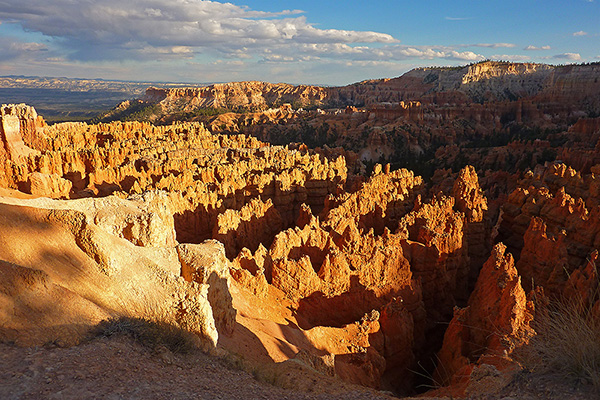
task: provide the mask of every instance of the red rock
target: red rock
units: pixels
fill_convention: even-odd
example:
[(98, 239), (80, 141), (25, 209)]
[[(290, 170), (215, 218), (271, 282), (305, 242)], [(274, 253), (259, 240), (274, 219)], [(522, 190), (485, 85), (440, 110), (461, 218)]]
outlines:
[(433, 379), (444, 386), (450, 383), (457, 384), (470, 374), (469, 370), (484, 354), (502, 358), (508, 356), (516, 349), (526, 344), (535, 333), (531, 326), (534, 315), (534, 303), (529, 301), (521, 285), (521, 280), (514, 265), (512, 255), (505, 253), (506, 247), (499, 242), (494, 248), (490, 257), (483, 267), (475, 288), (469, 299), (468, 307), (461, 310), (455, 310), (455, 315), (446, 332), (442, 348), (438, 354), (439, 362)]

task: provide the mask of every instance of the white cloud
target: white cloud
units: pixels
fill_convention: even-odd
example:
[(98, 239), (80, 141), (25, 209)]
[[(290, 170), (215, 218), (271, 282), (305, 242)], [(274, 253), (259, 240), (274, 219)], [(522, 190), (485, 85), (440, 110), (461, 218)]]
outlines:
[(582, 59), (581, 55), (578, 53), (561, 53), (563, 54), (559, 54), (552, 57), (555, 59), (558, 59), (574, 61), (578, 61)]
[(467, 46), (470, 47), (476, 47), (495, 48), (511, 48), (516, 47), (516, 45), (511, 43), (481, 43), (477, 44), (472, 44)]
[(471, 19), (472, 18), (462, 17), (454, 17), (446, 16), (445, 19), (451, 21), (462, 21)]
[(575, 32), (574, 31), (573, 36), (584, 36), (588, 35), (588, 33), (584, 31), (577, 31), (579, 32)]
[(48, 57), (48, 49), (45, 44), (34, 42), (23, 42), (17, 38), (9, 37), (0, 37), (0, 47), (3, 51), (0, 51), (0, 62), (5, 61), (3, 62), (9, 61), (13, 63), (18, 60), (27, 60), (25, 59), (38, 60), (43, 59)]
[(396, 45), (388, 45), (380, 47), (358, 46), (354, 46), (343, 43), (310, 43), (287, 49), (281, 48), (264, 50), (264, 59), (273, 62), (279, 61), (288, 62), (292, 59), (297, 60), (308, 57), (323, 59), (326, 58), (331, 59), (353, 61), (365, 61), (396, 62), (404, 60), (413, 59), (429, 60), (436, 59), (471, 61), (479, 61), (485, 59), (485, 57), (470, 51), (462, 52), (455, 51), (454, 49), (440, 46), (418, 46)]
[(539, 47), (531, 45), (527, 45), (523, 50), (532, 51), (549, 50), (552, 48), (548, 45), (541, 46)]
[(509, 55), (503, 54), (505, 55), (492, 55), (490, 58), (494, 60), (499, 60), (517, 62), (529, 61), (530, 57), (529, 56), (521, 55)]
[[(276, 71), (280, 80), (284, 71), (299, 82), (302, 75), (305, 82), (328, 79), (337, 83), (346, 78), (326, 68), (354, 66), (369, 78), (369, 65), (381, 76), (393, 75), (404, 69), (408, 59), (421, 66), (424, 60), (442, 60), (437, 64), (454, 64), (485, 60), (485, 56), (464, 47), (509, 48), (516, 46), (510, 43), (486, 43), (452, 46), (413, 46), (401, 44), (397, 38), (381, 32), (328, 29), (312, 24), (300, 10), (285, 10), (278, 12), (264, 12), (233, 4), (198, 0), (90, 0), (73, 3), (73, 0), (0, 0), (0, 21), (18, 24), (33, 38), (30, 42), (0, 38), (0, 68), (14, 68), (12, 60), (18, 59), (24, 70), (32, 71), (34, 67), (46, 74), (81, 76), (100, 76), (110, 79), (138, 79), (220, 81), (236, 79), (273, 79), (269, 73)], [(302, 62), (302, 74), (294, 64)], [(320, 78), (312, 77), (310, 71), (320, 74)], [(347, 73), (358, 78), (358, 73)], [(470, 18), (453, 18), (460, 21)]]
[(189, 53), (199, 53), (216, 50), (222, 53), (236, 53), (242, 46), (251, 50), (284, 45), (291, 46), (304, 43), (398, 43), (397, 39), (386, 33), (315, 28), (298, 10), (286, 10), (274, 13), (258, 11), (228, 3), (208, 1), (170, 0), (137, 0), (135, 5), (123, 0), (102, 0), (79, 2), (75, 7), (70, 0), (31, 0), (26, 2), (10, 0), (0, 8), (0, 20), (8, 20), (20, 23), (25, 30), (41, 33), (54, 38), (69, 54), (70, 58), (82, 60), (136, 58), (143, 59), (152, 53), (148, 48), (155, 48), (158, 54), (181, 54), (171, 49), (182, 48), (190, 49)]
[(465, 52), (462, 52), (452, 51), (448, 53), (443, 57), (443, 58), (451, 60), (472, 61), (481, 61), (485, 59), (485, 57), (469, 51)]

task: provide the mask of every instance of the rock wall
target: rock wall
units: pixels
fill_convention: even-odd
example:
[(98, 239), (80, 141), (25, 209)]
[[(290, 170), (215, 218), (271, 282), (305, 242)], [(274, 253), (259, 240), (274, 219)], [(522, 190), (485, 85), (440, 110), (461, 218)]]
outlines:
[(37, 196), (47, 196), (57, 198), (73, 198), (114, 194), (123, 197), (155, 189), (168, 191), (179, 240), (196, 243), (220, 234), (216, 216), (228, 209), (241, 210), (250, 200), (259, 196), (265, 201), (271, 201), (284, 226), (290, 226), (297, 218), (302, 203), (308, 204), (317, 212), (323, 208), (328, 195), (341, 193), (347, 175), (344, 157), (330, 160), (314, 153), (293, 151), (281, 146), (269, 146), (251, 137), (212, 135), (198, 123), (186, 123), (160, 127), (138, 122), (114, 122), (109, 124), (89, 125), (82, 123), (66, 123), (37, 128), (36, 148), (16, 160), (9, 158), (6, 162), (4, 187), (19, 189)]
[[(442, 348), (438, 354), (439, 361), (433, 379), (454, 395), (463, 396), (474, 393), (483, 369), (488, 369), (495, 386), (504, 387), (519, 368), (519, 362), (527, 353), (528, 342), (537, 334), (535, 329), (549, 329), (536, 323), (548, 315), (548, 304), (562, 302), (572, 307), (570, 312), (587, 311), (586, 318), (597, 318), (599, 306), (596, 263), (598, 256), (599, 236), (597, 195), (594, 190), (596, 179), (594, 174), (583, 175), (561, 163), (554, 163), (527, 174), (503, 205), (497, 227), (496, 241), (501, 240), (507, 244), (497, 243), (479, 275), (475, 289), (471, 294), (466, 308), (456, 308), (451, 322), (445, 334)], [(584, 198), (574, 198), (567, 192), (583, 194)]]
[(491, 101), (514, 100), (520, 98), (535, 97), (536, 99), (563, 105), (584, 102), (587, 97), (597, 91), (599, 83), (596, 79), (600, 71), (598, 65), (578, 65), (556, 66), (541, 64), (486, 61), (459, 68), (417, 68), (397, 78), (362, 82), (337, 89), (331, 96), (344, 101), (351, 100), (354, 104), (367, 105), (384, 102), (395, 102), (415, 100), (426, 102), (463, 102), (467, 101), (479, 103)]
[[(236, 320), (229, 292), (229, 268), (222, 245), (206, 244), (175, 248), (175, 235), (172, 214), (161, 213), (162, 199), (124, 200), (115, 197), (76, 200), (68, 202), (45, 199), (22, 200), (2, 197), (0, 201), (1, 240), (3, 244), (0, 254), (0, 314), (3, 322), (0, 328), (0, 340), (16, 342), (21, 345), (38, 345), (49, 343), (72, 345), (86, 337), (89, 329), (103, 319), (122, 316), (136, 317), (168, 323), (190, 330), (198, 335), (198, 344), (207, 350), (216, 347), (220, 334), (230, 334)], [(200, 270), (209, 278), (183, 280)]]
[[(523, 286), (529, 289), (537, 285), (543, 286), (549, 294), (559, 295), (572, 272), (586, 263), (593, 251), (600, 246), (600, 227), (598, 223), (597, 184), (595, 175), (591, 174), (583, 176), (563, 164), (553, 164), (535, 174), (530, 174), (508, 198), (502, 209), (502, 213), (497, 239), (504, 242), (517, 260), (516, 266), (523, 278)], [(581, 194), (585, 197), (572, 197)]]
[[(162, 108), (168, 111), (191, 111), (195, 109), (208, 107), (232, 109), (265, 109), (285, 103), (294, 103), (300, 106), (314, 105), (323, 103), (327, 96), (327, 89), (315, 86), (302, 85), (296, 86), (281, 83), (277, 84), (254, 81), (217, 84), (199, 88), (178, 88), (170, 89), (148, 88), (142, 100), (154, 103), (158, 102)], [(181, 110), (180, 105), (184, 101), (185, 107)]]

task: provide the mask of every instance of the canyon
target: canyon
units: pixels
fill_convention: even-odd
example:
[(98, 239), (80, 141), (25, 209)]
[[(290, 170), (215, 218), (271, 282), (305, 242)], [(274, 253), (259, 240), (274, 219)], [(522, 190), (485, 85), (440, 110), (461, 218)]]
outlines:
[(166, 323), (193, 333), (196, 346), (211, 354), (238, 354), (251, 365), (266, 365), (286, 373), (336, 379), (405, 397), (430, 389), (428, 396), (495, 396), (529, 365), (523, 356), (540, 333), (541, 323), (557, 300), (568, 300), (589, 311), (591, 320), (600, 320), (596, 263), (600, 243), (600, 157), (600, 65), (561, 66), (485, 62), (459, 68), (420, 68), (394, 79), (362, 82), (337, 89), (252, 82), (217, 84), (200, 88), (148, 88), (144, 96), (120, 104), (99, 122), (67, 122), (50, 125), (28, 105), (1, 105), (0, 119), (0, 341), (28, 347), (52, 343), (66, 347), (83, 345), (90, 329), (108, 319), (125, 316)]

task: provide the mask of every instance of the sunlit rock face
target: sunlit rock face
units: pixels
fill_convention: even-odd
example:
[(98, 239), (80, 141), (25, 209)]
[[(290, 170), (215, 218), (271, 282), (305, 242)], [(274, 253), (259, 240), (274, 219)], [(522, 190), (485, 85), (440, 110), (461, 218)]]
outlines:
[[(259, 363), (298, 363), (356, 384), (413, 395), (420, 367), (426, 360), (437, 360), (426, 368), (437, 384), (450, 386), (449, 393), (470, 394), (483, 374), (501, 375), (516, 369), (515, 354), (535, 336), (535, 320), (553, 298), (571, 298), (597, 311), (597, 250), (600, 245), (598, 162), (595, 149), (600, 141), (598, 118), (580, 118), (581, 92), (595, 108), (595, 66), (552, 67), (533, 64), (481, 63), (459, 69), (417, 69), (397, 79), (365, 82), (343, 88), (298, 87), (249, 82), (194, 89), (150, 89), (141, 101), (156, 106), (163, 123), (181, 111), (192, 113), (205, 107), (244, 108), (245, 113), (223, 113), (206, 120), (154, 126), (149, 122), (65, 123), (47, 126), (30, 106), (2, 106), (0, 138), (0, 308), (1, 339), (31, 346), (52, 342), (76, 344), (96, 322), (124, 314), (163, 321), (193, 331), (204, 349), (223, 348)], [(506, 143), (487, 142), (496, 129), (537, 122), (553, 127), (563, 117), (570, 126), (539, 141), (519, 139)], [(425, 179), (408, 169), (373, 162), (406, 155), (414, 165), (427, 153), (445, 165)], [(550, 148), (565, 159), (539, 163), (538, 153)], [(329, 101), (341, 109), (300, 111), (298, 107), (324, 105)], [(463, 138), (483, 139), (483, 150), (461, 145)], [(465, 158), (487, 167), (485, 172), (465, 164)], [(504, 169), (507, 164), (525, 165), (524, 159), (535, 166)]]

